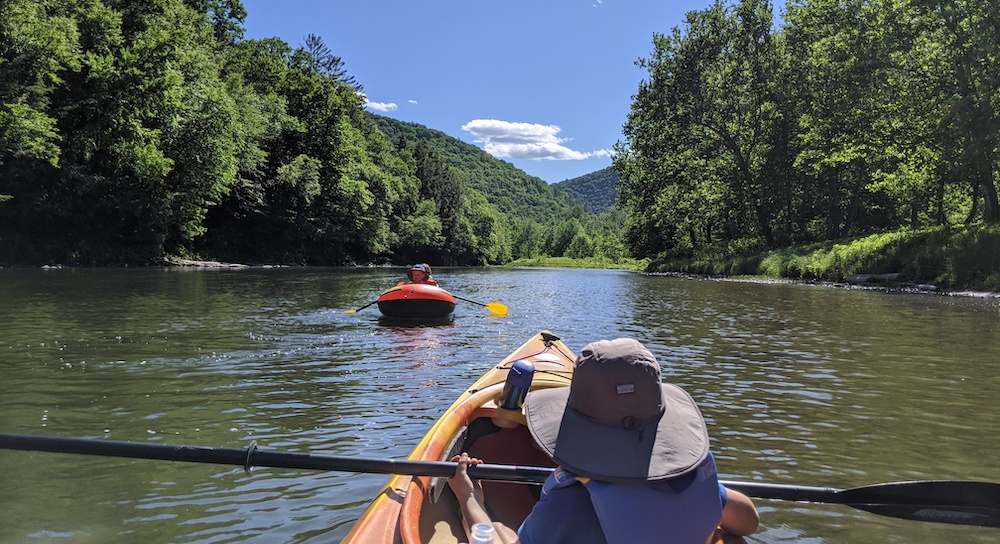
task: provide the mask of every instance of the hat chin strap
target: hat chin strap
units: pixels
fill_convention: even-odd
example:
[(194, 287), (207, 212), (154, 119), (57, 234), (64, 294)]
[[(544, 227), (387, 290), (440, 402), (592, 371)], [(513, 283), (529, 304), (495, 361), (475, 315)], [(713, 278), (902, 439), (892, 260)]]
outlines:
[(621, 421), (622, 427), (628, 430), (638, 432), (638, 440), (641, 442), (643, 439), (643, 434), (645, 429), (645, 425), (637, 420), (631, 416), (625, 416)]

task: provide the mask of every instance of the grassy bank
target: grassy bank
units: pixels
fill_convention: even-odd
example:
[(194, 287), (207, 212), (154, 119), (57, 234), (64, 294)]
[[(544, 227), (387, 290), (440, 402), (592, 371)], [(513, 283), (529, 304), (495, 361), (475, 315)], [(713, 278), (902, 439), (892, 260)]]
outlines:
[(922, 229), (906, 229), (860, 237), (765, 251), (748, 251), (707, 255), (692, 259), (657, 259), (650, 264), (649, 271), (686, 273), (731, 276), (750, 275), (801, 280), (841, 282), (852, 274), (880, 274), (899, 273), (902, 281), (933, 284), (943, 288), (955, 288), (1000, 291), (1000, 225), (985, 226), (937, 227)]

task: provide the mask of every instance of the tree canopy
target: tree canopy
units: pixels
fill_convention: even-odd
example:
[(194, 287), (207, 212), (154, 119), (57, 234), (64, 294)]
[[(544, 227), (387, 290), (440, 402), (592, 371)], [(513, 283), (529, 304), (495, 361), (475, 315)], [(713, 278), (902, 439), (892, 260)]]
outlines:
[(152, 263), (170, 255), (250, 262), (333, 264), (429, 261), (439, 264), (496, 264), (513, 259), (516, 238), (540, 238), (519, 246), (522, 257), (549, 250), (555, 223), (573, 207), (566, 195), (469, 145), (422, 127), (390, 123), (365, 112), (361, 85), (319, 35), (308, 34), (300, 47), (278, 39), (244, 40), (245, 9), (239, 0), (160, 0), (152, 3), (115, 0), (9, 0), (0, 13), (0, 262), (88, 264)]
[(871, 0), (789, 0), (781, 27), (776, 29), (771, 2), (764, 0), (717, 1), (706, 9), (690, 12), (683, 25), (654, 38), (653, 53), (638, 64), (649, 72), (635, 95), (615, 161), (625, 205), (628, 246), (639, 256), (696, 256), (734, 245), (768, 247), (865, 234), (905, 226), (1000, 222), (996, 188), (1000, 67), (989, 59), (1000, 58), (1000, 6), (961, 0), (943, 2)]
[[(0, 20), (0, 263), (143, 264), (175, 256), (251, 262), (322, 264), (432, 262), (436, 264), (483, 265), (544, 256), (617, 260), (632, 257), (696, 257), (734, 248), (772, 248), (919, 226), (1000, 223), (997, 183), (1000, 120), (1000, 4), (967, 0), (788, 0), (778, 26), (769, 0), (720, 1), (687, 14), (684, 24), (653, 37), (651, 54), (638, 63), (648, 74), (636, 90), (611, 169), (553, 186), (440, 131), (367, 113), (361, 85), (321, 36), (309, 33), (298, 47), (278, 39), (244, 39), (245, 10), (240, 0), (82, 0), (6, 0)], [(607, 188), (617, 183), (617, 204)]]

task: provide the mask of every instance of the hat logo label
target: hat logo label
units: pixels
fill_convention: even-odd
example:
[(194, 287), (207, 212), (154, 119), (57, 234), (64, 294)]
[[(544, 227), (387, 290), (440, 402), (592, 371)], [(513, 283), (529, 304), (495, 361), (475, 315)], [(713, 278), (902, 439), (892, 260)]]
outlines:
[(617, 394), (621, 395), (622, 394), (627, 394), (635, 392), (635, 386), (632, 382), (627, 384), (620, 384), (616, 386)]

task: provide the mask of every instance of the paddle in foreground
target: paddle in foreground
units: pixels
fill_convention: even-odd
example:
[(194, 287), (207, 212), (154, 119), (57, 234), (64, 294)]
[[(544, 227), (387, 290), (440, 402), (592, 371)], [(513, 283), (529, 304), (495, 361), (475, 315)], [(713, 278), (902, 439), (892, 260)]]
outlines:
[[(457, 399), (405, 460), (385, 460), (274, 451), (251, 446), (247, 448), (216, 448), (10, 434), (0, 434), (0, 448), (8, 449), (234, 465), (247, 469), (261, 467), (394, 474), (352, 529), (344, 542), (457, 542), (466, 540), (454, 495), (443, 492), (446, 479), (455, 474), (455, 463), (443, 461), (462, 451), (497, 463), (469, 467), (470, 477), (483, 480), (488, 504), (499, 520), (516, 527), (537, 501), (537, 487), (523, 483), (542, 483), (553, 472), (553, 461), (534, 445), (521, 405), (528, 389), (565, 387), (572, 375), (574, 357), (558, 338), (544, 330), (489, 370)], [(879, 514), (903, 519), (1000, 528), (1000, 484), (968, 481), (926, 481), (887, 483), (843, 490), (825, 487), (814, 487), (722, 480), (722, 485), (752, 497), (845, 505)], [(730, 543), (742, 541), (726, 537)]]

